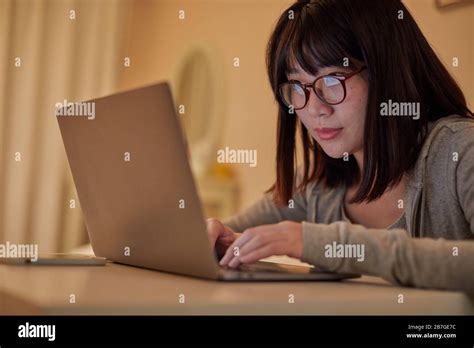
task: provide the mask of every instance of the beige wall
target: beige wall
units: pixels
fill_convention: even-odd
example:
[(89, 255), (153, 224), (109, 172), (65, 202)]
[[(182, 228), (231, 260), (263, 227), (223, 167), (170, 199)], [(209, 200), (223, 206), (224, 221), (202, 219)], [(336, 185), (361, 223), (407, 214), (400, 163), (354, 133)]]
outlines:
[[(430, 0), (403, 0), (410, 11), (435, 51), (448, 68), (462, 88), (464, 92), (470, 108), (474, 109), (474, 30), (473, 26), (474, 16), (474, 4), (472, 1), (463, 6), (456, 6), (440, 9), (435, 6), (435, 2)], [(453, 67), (452, 65), (453, 56), (459, 58), (459, 67)]]
[[(241, 208), (259, 197), (274, 180), (275, 137), (276, 125), (276, 105), (273, 101), (266, 75), (264, 60), (265, 46), (273, 26), (280, 14), (293, 1), (279, 0), (225, 0), (190, 1), (155, 0), (151, 1), (135, 1), (129, 47), (126, 53), (131, 57), (132, 66), (124, 71), (121, 80), (121, 87), (126, 88), (168, 78), (175, 87), (181, 59), (192, 47), (203, 46), (212, 54), (214, 67), (218, 74), (222, 116), (226, 121), (222, 129), (222, 147), (258, 149), (258, 165), (255, 169), (244, 165), (235, 165), (241, 188)], [(441, 14), (434, 6), (434, 0), (407, 0), (405, 2), (431, 43), (444, 61), (450, 63), (453, 56), (459, 57), (460, 67), (450, 68), (467, 94), (472, 108), (474, 103), (473, 68), (472, 20), (474, 16), (474, 5), (445, 11)], [(184, 9), (186, 17), (184, 21), (178, 19), (179, 9)], [(233, 59), (236, 55), (240, 60), (240, 68), (233, 67)], [(219, 103), (215, 99), (210, 103)]]
[[(258, 165), (254, 168), (242, 164), (234, 166), (241, 186), (241, 203), (245, 206), (258, 197), (274, 181), (274, 160), (275, 154), (276, 110), (266, 78), (264, 61), (265, 45), (275, 21), (288, 2), (284, 1), (259, 0), (253, 1), (137, 1), (134, 8), (132, 30), (129, 54), (133, 65), (123, 74), (122, 87), (124, 88), (163, 79), (171, 79), (172, 83), (176, 84), (173, 79), (180, 67), (180, 59), (190, 50), (190, 46), (206, 46), (216, 57), (215, 64), (220, 64), (223, 74), (218, 78), (224, 81), (223, 106), (226, 123), (222, 130), (222, 146), (245, 149), (257, 149), (258, 157)], [(178, 20), (178, 10), (185, 8), (186, 20), (182, 21)], [(240, 57), (240, 68), (233, 67), (233, 57)]]

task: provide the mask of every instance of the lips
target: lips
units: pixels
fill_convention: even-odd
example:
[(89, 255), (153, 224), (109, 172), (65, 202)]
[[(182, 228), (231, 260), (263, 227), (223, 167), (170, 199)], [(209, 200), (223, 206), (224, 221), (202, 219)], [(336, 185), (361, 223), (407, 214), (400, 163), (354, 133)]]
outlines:
[(317, 133), (321, 140), (329, 140), (333, 139), (339, 135), (343, 128), (328, 128), (325, 127), (321, 128), (316, 128), (314, 129)]

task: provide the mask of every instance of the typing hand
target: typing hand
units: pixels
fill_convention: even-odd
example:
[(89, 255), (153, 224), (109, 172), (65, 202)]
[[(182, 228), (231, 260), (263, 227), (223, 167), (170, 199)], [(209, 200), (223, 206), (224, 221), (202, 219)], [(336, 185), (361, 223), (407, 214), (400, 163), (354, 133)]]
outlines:
[(215, 250), (218, 258), (221, 258), (225, 253), (228, 248), (236, 239), (240, 237), (241, 233), (236, 233), (230, 228), (226, 226), (220, 221), (214, 218), (206, 219), (207, 229), (208, 234), (211, 244)]
[(241, 263), (248, 264), (253, 263), (263, 258), (275, 255), (285, 255), (300, 259), (303, 251), (302, 232), (302, 224), (297, 222), (288, 221), (284, 221), (276, 224), (264, 225), (250, 228), (243, 232), (241, 236), (230, 245), (220, 262), (220, 266), (227, 266), (231, 268), (237, 268)]

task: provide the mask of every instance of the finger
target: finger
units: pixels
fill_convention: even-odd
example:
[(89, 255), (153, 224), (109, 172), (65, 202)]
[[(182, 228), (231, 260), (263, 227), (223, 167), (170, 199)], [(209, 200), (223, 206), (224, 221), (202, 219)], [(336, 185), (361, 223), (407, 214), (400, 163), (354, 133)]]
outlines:
[(241, 237), (235, 240), (229, 247), (219, 263), (222, 267), (223, 266), (227, 265), (230, 260), (235, 256), (234, 253), (240, 253), (240, 249), (246, 242), (252, 238), (252, 234), (250, 233), (243, 233)]
[(266, 225), (262, 225), (253, 227), (244, 231), (242, 235), (228, 248), (223, 258), (221, 259), (220, 264), (222, 266), (228, 265), (228, 264), (235, 256), (236, 248), (238, 248), (236, 253), (240, 254), (240, 250), (251, 238), (253, 235), (260, 234), (274, 230), (276, 224), (268, 224)]
[(284, 245), (288, 245), (288, 240), (286, 235), (279, 230), (273, 229), (265, 231), (261, 233), (255, 238), (248, 242), (240, 248), (239, 258), (245, 256), (256, 249), (261, 248), (266, 245), (271, 244), (275, 244), (279, 246)]
[(273, 243), (269, 244), (267, 244), (261, 247), (256, 249), (249, 253), (243, 256), (239, 257), (238, 262), (239, 260), (239, 264), (248, 264), (256, 262), (264, 258), (279, 254), (278, 252), (278, 248), (277, 244)]
[(239, 250), (241, 246), (242, 245), (251, 237), (250, 234), (243, 234), (243, 235), (232, 243), (227, 249), (224, 255), (220, 261), (220, 265), (223, 266), (227, 265), (230, 260), (234, 257), (234, 253), (239, 253)]
[(230, 268), (238, 267), (242, 262), (242, 258), (249, 254), (254, 252), (256, 250), (264, 248), (269, 245), (280, 244), (283, 240), (279, 232), (271, 231), (266, 231), (256, 235), (246, 243), (240, 247), (238, 256), (234, 254), (234, 257), (230, 260), (228, 264)]
[(238, 267), (242, 264), (248, 264), (256, 262), (261, 259), (275, 254), (274, 248), (274, 244), (267, 244), (255, 250), (254, 250), (248, 254), (242, 257), (237, 257), (232, 260), (229, 264), (229, 267), (233, 268), (237, 268)]
[(271, 236), (268, 235), (264, 233), (257, 235), (246, 243), (240, 247), (238, 256), (242, 256), (249, 253), (258, 248), (263, 246), (263, 245), (268, 243), (271, 237)]

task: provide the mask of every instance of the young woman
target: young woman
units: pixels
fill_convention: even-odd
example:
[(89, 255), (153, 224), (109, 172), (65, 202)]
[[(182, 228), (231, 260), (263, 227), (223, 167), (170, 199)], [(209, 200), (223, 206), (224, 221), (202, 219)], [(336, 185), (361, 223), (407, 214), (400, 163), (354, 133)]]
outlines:
[[(379, 276), (395, 284), (412, 286), (474, 291), (474, 139), (474, 119), (461, 90), (431, 48), (409, 12), (399, 0), (329, 0), (296, 2), (282, 14), (268, 44), (267, 61), (269, 79), (279, 107), (276, 171), (276, 182), (263, 198), (245, 211), (223, 222), (208, 219), (208, 233), (223, 266), (234, 267), (273, 255), (288, 255), (330, 271), (359, 273)], [(298, 127), (303, 147), (303, 165), (298, 166), (295, 157), (295, 141)], [(351, 250), (362, 251), (362, 255), (350, 254)]]

